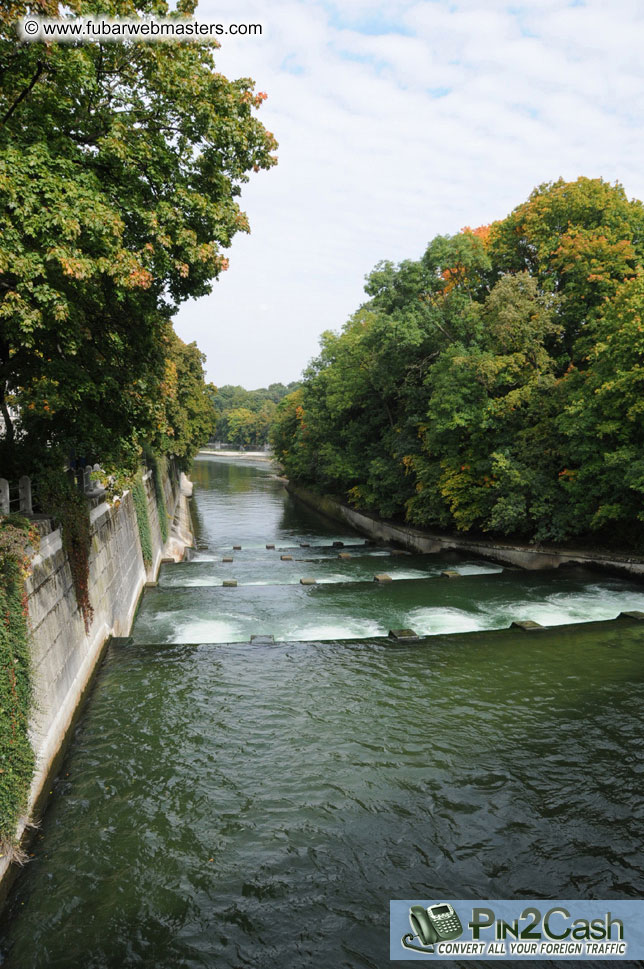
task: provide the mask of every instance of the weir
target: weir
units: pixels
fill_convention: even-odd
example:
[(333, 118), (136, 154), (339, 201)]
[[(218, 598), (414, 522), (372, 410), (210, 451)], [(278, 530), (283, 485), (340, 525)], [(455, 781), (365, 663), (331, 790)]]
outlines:
[(381, 966), (387, 963), (389, 898), (640, 897), (644, 874), (635, 862), (642, 841), (638, 818), (626, 805), (639, 803), (644, 630), (644, 589), (634, 580), (577, 567), (528, 572), (456, 550), (400, 555), (394, 544), (376, 544), (291, 499), (267, 463), (205, 457), (195, 462), (192, 513), (197, 543), (188, 561), (161, 563), (157, 585), (145, 589), (131, 633), (112, 639), (30, 851), (34, 855), (14, 887), (0, 925), (2, 968), (84, 965), (114, 969), (123, 965), (237, 967)]
[(616, 618), (621, 612), (644, 609), (644, 588), (636, 579), (617, 577), (574, 564), (532, 572), (477, 556), (466, 550), (442, 548), (432, 553), (411, 553), (386, 542), (378, 544), (351, 528), (321, 515), (314, 508), (289, 499), (265, 462), (224, 463), (221, 459), (204, 457), (195, 464), (200, 549), (191, 553), (189, 561), (162, 566), (157, 587), (144, 596), (133, 634), (135, 643), (248, 642), (253, 635), (269, 632), (279, 642), (384, 637), (390, 629), (411, 628), (420, 636), (508, 628), (513, 622), (541, 627)]

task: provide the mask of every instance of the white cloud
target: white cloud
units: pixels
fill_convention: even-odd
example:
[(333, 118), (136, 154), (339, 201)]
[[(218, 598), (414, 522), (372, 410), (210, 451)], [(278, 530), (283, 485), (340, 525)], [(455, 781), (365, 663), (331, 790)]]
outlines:
[(207, 354), (210, 380), (254, 386), (295, 378), (316, 350), (320, 331), (339, 327), (363, 299), (363, 277), (379, 259), (418, 258), (431, 237), (502, 217), (525, 198), (536, 184), (559, 177), (596, 176), (622, 181), (629, 195), (644, 197), (641, 51), (644, 46), (644, 16), (639, 0), (590, 0), (582, 5), (553, 0), (533, 0), (520, 9), (500, 0), (425, 0), (384, 4), (361, 0), (340, 4), (285, 0), (272, 3), (202, 0), (197, 14), (224, 22), (262, 23), (262, 37), (225, 38), (215, 62), (228, 77), (251, 76), (270, 95), (259, 116), (280, 141), (278, 168), (252, 177), (241, 198), (251, 222), (252, 235), (234, 240), (230, 268), (209, 296), (182, 308), (176, 326), (183, 339), (195, 339)]

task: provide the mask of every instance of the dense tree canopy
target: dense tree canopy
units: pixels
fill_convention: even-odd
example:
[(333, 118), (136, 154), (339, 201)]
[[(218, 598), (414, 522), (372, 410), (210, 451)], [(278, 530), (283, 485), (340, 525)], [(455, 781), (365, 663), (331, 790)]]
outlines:
[(205, 358), (195, 343), (186, 344), (170, 329), (166, 354), (164, 381), (161, 387), (162, 395), (157, 401), (157, 431), (150, 439), (150, 445), (155, 453), (175, 456), (185, 471), (189, 469), (195, 450), (209, 439), (215, 416), (211, 396), (204, 380), (203, 362)]
[[(175, 347), (168, 320), (180, 301), (204, 294), (228, 264), (223, 252), (237, 232), (249, 230), (237, 198), (249, 172), (274, 165), (275, 140), (254, 115), (266, 95), (254, 93), (251, 79), (230, 81), (214, 69), (212, 44), (164, 43), (18, 44), (13, 22), (26, 11), (59, 13), (57, 2), (6, 4), (0, 24), (0, 409), (5, 419), (4, 459), (8, 462), (20, 436), (21, 447), (80, 454), (108, 463), (132, 463), (143, 444), (159, 433), (159, 400), (168, 386), (168, 349)], [(168, 5), (160, 0), (78, 0), (70, 5), (77, 13), (108, 12), (113, 15), (166, 14)], [(20, 413), (19, 436), (12, 426), (9, 404)], [(194, 4), (182, 2), (177, 15), (193, 12)], [(184, 431), (177, 426), (174, 438), (183, 440)], [(174, 408), (166, 408), (166, 424)]]
[(475, 530), (536, 540), (562, 540), (593, 535), (595, 540), (641, 545), (644, 541), (644, 205), (628, 200), (620, 185), (582, 178), (542, 185), (508, 217), (492, 225), (433, 240), (420, 260), (379, 264), (366, 280), (367, 301), (338, 333), (324, 333), (319, 357), (308, 367), (302, 389), (279, 404), (273, 444), (290, 476), (348, 498), (354, 505), (425, 526)]
[(271, 383), (269, 387), (249, 391), (237, 385), (210, 386), (211, 399), (216, 415), (216, 423), (211, 432), (212, 437), (238, 448), (262, 447), (268, 442), (269, 432), (276, 413), (277, 404), (288, 394), (294, 391), (300, 385), (296, 382), (285, 385), (281, 383)]

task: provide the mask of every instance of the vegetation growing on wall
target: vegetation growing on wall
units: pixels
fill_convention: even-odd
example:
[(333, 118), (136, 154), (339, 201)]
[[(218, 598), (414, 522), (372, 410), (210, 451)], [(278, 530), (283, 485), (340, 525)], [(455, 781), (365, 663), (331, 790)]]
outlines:
[(77, 604), (83, 618), (85, 629), (89, 634), (94, 612), (89, 595), (89, 564), (91, 543), (90, 524), (90, 508), (86, 496), (78, 490), (73, 480), (66, 474), (50, 468), (46, 476), (41, 476), (38, 482), (38, 490), (41, 505), (52, 517), (55, 524), (60, 526), (63, 547), (69, 561)]
[(595, 178), (541, 185), (508, 217), (487, 227), (434, 238), (420, 260), (379, 264), (366, 280), (367, 301), (338, 333), (323, 333), (320, 355), (306, 371), (303, 389), (281, 402), (271, 440), (289, 476), (346, 498), (355, 506), (424, 526), (474, 530), (534, 540), (562, 540), (590, 536), (607, 544), (644, 545), (644, 205), (628, 200), (622, 188)]
[(148, 510), (146, 491), (141, 472), (140, 470), (133, 479), (131, 487), (141, 545), (142, 555), (145, 566), (148, 568), (152, 565), (152, 541)]
[(31, 683), (27, 603), (24, 583), (29, 571), (28, 547), (38, 548), (38, 536), (30, 522), (17, 516), (0, 517), (0, 855), (11, 853), (16, 856), (15, 836), (17, 823), (26, 810), (28, 792), (34, 767), (34, 755), (27, 732), (32, 687)]

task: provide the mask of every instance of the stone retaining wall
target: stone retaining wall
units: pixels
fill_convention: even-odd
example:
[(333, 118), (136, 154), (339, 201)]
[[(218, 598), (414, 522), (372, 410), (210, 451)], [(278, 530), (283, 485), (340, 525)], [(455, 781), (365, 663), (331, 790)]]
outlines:
[[(148, 471), (144, 476), (152, 542), (153, 562), (148, 571), (144, 566), (132, 493), (126, 493), (117, 505), (103, 502), (91, 510), (91, 544), (89, 570), (89, 598), (94, 610), (94, 618), (88, 635), (76, 601), (70, 565), (63, 547), (60, 529), (44, 535), (38, 555), (34, 557), (32, 574), (27, 581), (27, 588), (33, 669), (34, 697), (30, 734), (36, 757), (36, 768), (29, 795), (30, 810), (39, 804), (43, 790), (72, 725), (79, 705), (109, 637), (129, 635), (140, 595), (146, 583), (155, 580), (163, 557), (171, 557), (179, 561), (193, 541), (188, 499), (192, 492), (192, 484), (169, 462), (168, 475), (164, 477), (163, 487), (168, 517), (168, 541), (163, 545), (152, 473)], [(0, 880), (10, 864), (6, 857), (0, 860)]]
[(507, 542), (471, 538), (459, 535), (442, 535), (396, 523), (384, 521), (364, 511), (358, 511), (343, 503), (327, 496), (321, 496), (305, 488), (285, 480), (285, 486), (294, 497), (330, 518), (345, 523), (370, 538), (382, 542), (392, 542), (411, 550), (423, 553), (437, 553), (447, 549), (466, 552), (512, 566), (533, 570), (556, 568), (564, 564), (579, 564), (587, 566), (594, 566), (638, 578), (644, 578), (644, 561), (640, 558), (584, 549), (564, 548), (540, 545), (526, 545)]

